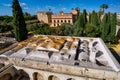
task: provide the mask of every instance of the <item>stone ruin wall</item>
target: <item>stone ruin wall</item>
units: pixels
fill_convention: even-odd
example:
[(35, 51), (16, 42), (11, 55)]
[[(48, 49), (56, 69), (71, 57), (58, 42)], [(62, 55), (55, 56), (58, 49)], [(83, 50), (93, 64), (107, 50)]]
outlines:
[(120, 80), (120, 72), (117, 72), (110, 70), (94, 69), (93, 68), (81, 67), (73, 66), (61, 64), (55, 64), (53, 63), (47, 64), (47, 62), (43, 62), (35, 61), (27, 60), (21, 61), (21, 59), (9, 58), (10, 62), (16, 65), (16, 66), (25, 67), (30, 69), (34, 69), (44, 71), (48, 71), (54, 73), (58, 73), (62, 74), (71, 75), (75, 76), (82, 77), (92, 78), (98, 80)]

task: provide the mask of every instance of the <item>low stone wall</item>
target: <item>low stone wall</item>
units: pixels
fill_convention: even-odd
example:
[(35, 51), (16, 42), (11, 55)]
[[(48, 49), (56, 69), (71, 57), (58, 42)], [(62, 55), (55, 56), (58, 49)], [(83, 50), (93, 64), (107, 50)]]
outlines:
[(43, 62), (30, 60), (22, 60), (19, 58), (9, 58), (10, 63), (12, 63), (17, 66), (21, 67), (25, 67), (27, 68), (39, 70), (52, 72), (54, 73), (58, 73), (70, 75), (81, 77), (85, 77), (98, 79), (103, 80), (103, 79), (108, 80), (120, 80), (120, 72), (116, 72), (111, 70), (111, 71), (109, 70), (95, 69), (84, 67), (73, 66), (60, 64), (55, 64), (53, 63), (47, 64), (47, 62)]

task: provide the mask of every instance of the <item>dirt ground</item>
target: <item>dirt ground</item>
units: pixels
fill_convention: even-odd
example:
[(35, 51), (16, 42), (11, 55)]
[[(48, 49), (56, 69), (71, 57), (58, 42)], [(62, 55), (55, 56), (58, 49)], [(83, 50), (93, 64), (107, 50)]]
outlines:
[(118, 54), (120, 57), (120, 44), (115, 47), (112, 47)]
[(112, 47), (118, 54), (120, 57), (120, 41), (119, 39), (119, 43), (113, 47)]

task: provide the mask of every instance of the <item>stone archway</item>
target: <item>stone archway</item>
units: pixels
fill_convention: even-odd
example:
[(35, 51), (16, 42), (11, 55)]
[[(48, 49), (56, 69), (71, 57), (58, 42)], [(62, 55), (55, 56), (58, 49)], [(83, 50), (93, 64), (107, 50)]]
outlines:
[(66, 79), (69, 80), (76, 80), (72, 78), (68, 78), (70, 79)]
[(38, 72), (34, 72), (33, 75), (33, 80), (44, 80), (44, 77), (40, 74)]
[(33, 80), (39, 80), (37, 78), (37, 74), (39, 73), (35, 72), (33, 74)]
[(0, 76), (0, 80), (12, 80), (13, 78), (11, 74), (9, 73), (6, 74), (1, 77)]
[(52, 75), (48, 77), (48, 80), (61, 80), (59, 78), (53, 75)]
[(26, 73), (23, 69), (19, 69), (21, 70), (18, 70), (18, 75), (16, 76), (16, 80), (30, 80), (30, 78), (27, 72)]

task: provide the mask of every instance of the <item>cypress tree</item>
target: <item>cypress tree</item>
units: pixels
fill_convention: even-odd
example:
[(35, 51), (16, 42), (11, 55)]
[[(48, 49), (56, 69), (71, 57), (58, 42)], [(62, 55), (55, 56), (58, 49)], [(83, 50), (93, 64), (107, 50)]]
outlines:
[(111, 13), (109, 13), (111, 12), (107, 13), (107, 20), (106, 25), (107, 23), (106, 30), (106, 32), (105, 30), (107, 37), (106, 35), (106, 40), (107, 42), (111, 42)]
[(91, 13), (89, 13), (89, 23), (91, 23)]
[(93, 24), (94, 26), (95, 22), (95, 11), (92, 11), (91, 18), (91, 24)]
[(99, 24), (97, 13), (94, 11), (93, 10), (91, 17), (91, 24), (95, 25), (96, 26), (100, 25)]
[(83, 11), (83, 16), (84, 24), (88, 23), (87, 22), (87, 13), (85, 8)]
[(75, 35), (78, 36), (83, 36), (84, 28), (85, 24), (84, 26), (83, 15), (84, 14), (80, 14), (78, 20), (76, 22), (76, 28)]
[(107, 22), (108, 26), (107, 28), (108, 32), (107, 35), (109, 35), (111, 31), (111, 13), (109, 11), (108, 16)]
[(101, 32), (102, 32), (101, 36), (104, 41), (107, 41), (106, 36), (107, 38), (108, 29), (107, 31), (108, 24), (107, 23), (108, 15), (106, 13), (101, 23), (101, 30), (102, 28)]
[(98, 11), (97, 15), (98, 25), (100, 25), (101, 21), (101, 15)]
[(79, 18), (80, 13), (80, 9), (81, 8), (77, 7), (74, 9), (77, 11), (76, 20)]
[(23, 13), (18, 0), (13, 0), (12, 7), (13, 17), (13, 21), (15, 36), (16, 40), (19, 41), (25, 40), (27, 37), (27, 31), (25, 21), (23, 15)]
[(116, 41), (116, 37), (115, 36), (116, 32), (116, 28), (117, 18), (117, 14), (115, 12), (113, 15), (112, 13), (111, 22), (111, 27), (110, 40), (111, 43), (115, 43)]

